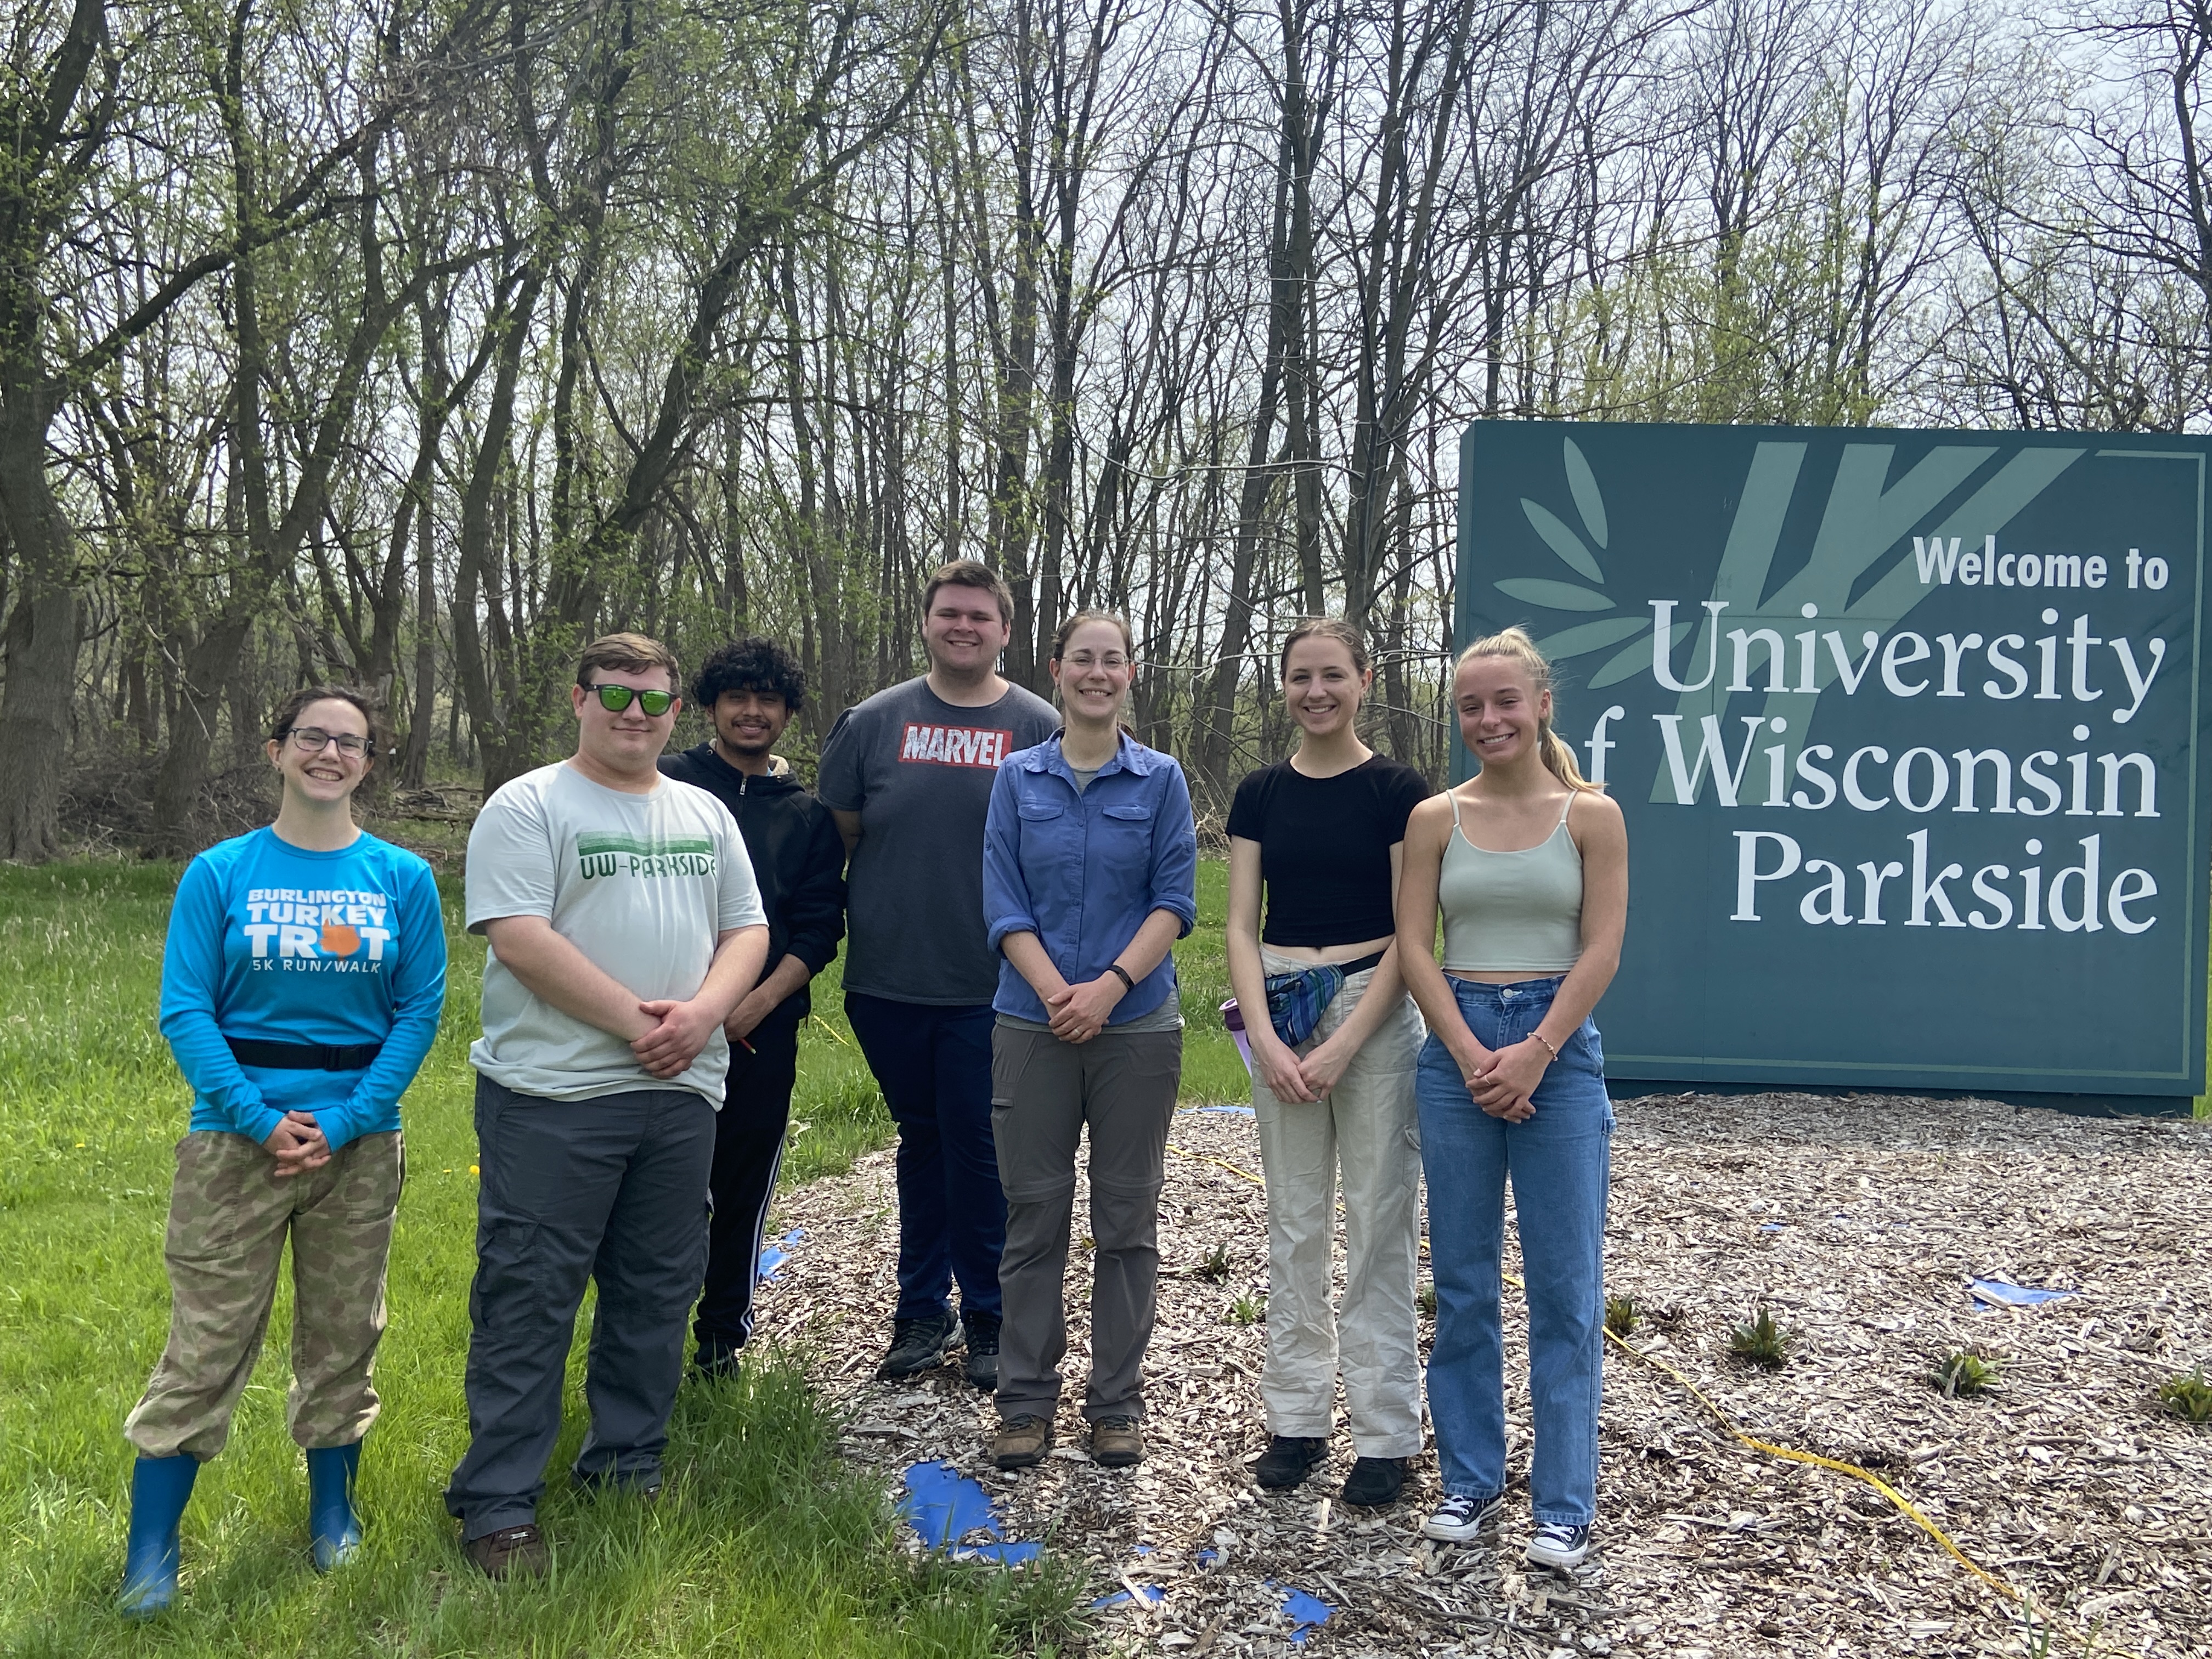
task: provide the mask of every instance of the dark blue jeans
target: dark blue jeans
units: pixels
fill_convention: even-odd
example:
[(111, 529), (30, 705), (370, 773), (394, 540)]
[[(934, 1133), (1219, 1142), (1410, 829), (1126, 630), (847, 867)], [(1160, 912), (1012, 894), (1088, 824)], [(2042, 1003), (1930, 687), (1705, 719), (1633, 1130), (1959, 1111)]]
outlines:
[(999, 1265), (1005, 1242), (1006, 1213), (991, 1122), (994, 1012), (988, 1005), (945, 1006), (908, 1003), (859, 994), (847, 994), (847, 1016), (900, 1133), (895, 1168), (900, 1208), (897, 1319), (933, 1318), (948, 1311), (948, 1294), (957, 1279), (963, 1313), (1001, 1314)]

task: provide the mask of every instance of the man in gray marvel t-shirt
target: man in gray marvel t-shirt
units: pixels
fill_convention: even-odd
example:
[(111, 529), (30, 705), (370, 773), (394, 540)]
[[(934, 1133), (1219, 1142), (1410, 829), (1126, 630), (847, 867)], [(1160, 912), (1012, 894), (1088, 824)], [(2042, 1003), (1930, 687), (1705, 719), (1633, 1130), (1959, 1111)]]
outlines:
[[(900, 1206), (899, 1300), (881, 1376), (906, 1376), (939, 1364), (965, 1334), (967, 1376), (981, 1389), (995, 1387), (1005, 1210), (990, 1124), (993, 1010), (998, 962), (987, 945), (981, 895), (982, 838), (991, 788), (1000, 762), (1052, 736), (1060, 722), (1050, 705), (995, 672), (1011, 631), (1012, 594), (985, 565), (961, 560), (935, 571), (924, 593), (923, 640), (932, 665), (927, 674), (881, 692), (841, 715), (822, 752), (817, 793), (833, 810), (849, 850), (846, 1012), (900, 1133), (896, 1166)], [(947, 1295), (957, 1281), (962, 1319), (954, 1321)]]

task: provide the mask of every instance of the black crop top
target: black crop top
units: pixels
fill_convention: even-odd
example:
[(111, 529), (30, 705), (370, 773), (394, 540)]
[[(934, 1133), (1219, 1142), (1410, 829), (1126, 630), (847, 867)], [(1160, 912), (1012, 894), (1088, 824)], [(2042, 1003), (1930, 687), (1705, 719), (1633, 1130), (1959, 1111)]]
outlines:
[(1378, 754), (1358, 766), (1326, 780), (1307, 777), (1285, 761), (1247, 775), (1236, 789), (1227, 825), (1229, 836), (1260, 843), (1266, 903), (1263, 943), (1305, 947), (1344, 945), (1382, 938), (1395, 932), (1389, 851), (1403, 841), (1411, 811), (1433, 792), (1419, 772)]

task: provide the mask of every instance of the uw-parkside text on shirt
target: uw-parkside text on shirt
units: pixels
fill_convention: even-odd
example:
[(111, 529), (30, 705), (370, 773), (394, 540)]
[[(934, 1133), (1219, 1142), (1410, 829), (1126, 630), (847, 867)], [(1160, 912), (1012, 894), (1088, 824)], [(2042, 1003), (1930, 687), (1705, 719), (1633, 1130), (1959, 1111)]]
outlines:
[[(467, 924), (472, 933), (504, 916), (538, 915), (640, 1000), (690, 999), (703, 982), (720, 933), (767, 921), (738, 824), (718, 799), (690, 784), (661, 779), (650, 794), (633, 794), (595, 784), (568, 764), (552, 764), (509, 781), (486, 803), (471, 833), (465, 885)], [(555, 1008), (528, 992), (493, 950), (486, 962), (482, 996), (483, 1034), (470, 1053), (476, 1069), (516, 1093), (568, 1101), (639, 1090), (691, 1089), (720, 1109), (728, 1061), (728, 1042), (718, 1029), (686, 1073), (665, 1080), (646, 1072), (628, 1042)]]
[(864, 831), (848, 872), (849, 946), (843, 984), (849, 992), (940, 1006), (988, 1005), (998, 986), (997, 959), (986, 943), (981, 878), (983, 830), (995, 770), (1005, 759), (1050, 737), (1060, 721), (1048, 702), (1017, 687), (988, 707), (969, 708), (946, 703), (920, 677), (874, 696), (842, 715), (824, 746), (817, 781), (819, 799), (834, 810), (860, 812)]

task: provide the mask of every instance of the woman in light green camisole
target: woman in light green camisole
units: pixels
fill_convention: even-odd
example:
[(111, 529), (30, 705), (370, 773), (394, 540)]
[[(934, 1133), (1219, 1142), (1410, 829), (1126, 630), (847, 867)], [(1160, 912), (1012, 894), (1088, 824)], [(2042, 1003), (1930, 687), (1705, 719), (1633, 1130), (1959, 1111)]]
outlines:
[[(1513, 1187), (1527, 1296), (1534, 1446), (1529, 1471), (1532, 1564), (1571, 1571), (1589, 1556), (1595, 1504), (1603, 1316), (1603, 1235), (1613, 1116), (1605, 1090), (1601, 1041), (1589, 1015), (1617, 969), (1626, 914), (1628, 847), (1620, 808), (1578, 775), (1571, 750), (1553, 731), (1549, 665), (1522, 631), (1511, 629), (1472, 646), (1457, 665), (1452, 691), (1462, 739), (1481, 768), (1476, 777), (1416, 808), (1407, 830), (1398, 914), (1399, 961), (1431, 1031), (1417, 1065), (1415, 1085), (1438, 1314), (1426, 1385), (1445, 1495), (1423, 1530), (1442, 1542), (1471, 1542), (1500, 1524), (1507, 1477), (1500, 1287), (1505, 1183)], [(1441, 967), (1431, 951), (1440, 911), (1445, 941)]]

